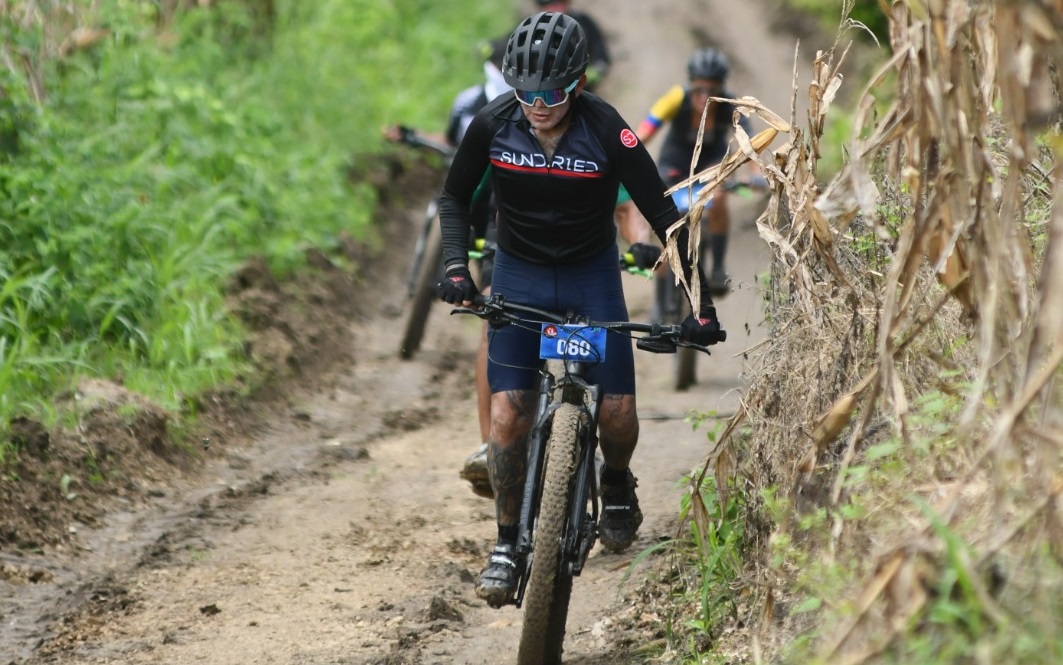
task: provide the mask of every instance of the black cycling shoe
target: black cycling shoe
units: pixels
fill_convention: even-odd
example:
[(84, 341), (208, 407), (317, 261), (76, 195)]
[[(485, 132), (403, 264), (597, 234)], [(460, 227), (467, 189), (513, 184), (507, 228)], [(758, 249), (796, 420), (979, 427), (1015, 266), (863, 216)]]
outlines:
[(637, 482), (629, 468), (624, 481), (616, 485), (601, 484), (602, 511), (599, 526), (600, 539), (604, 548), (613, 553), (619, 553), (627, 549), (635, 540), (643, 518), (635, 492)]
[(475, 589), (477, 596), (485, 601), (493, 608), (499, 608), (512, 603), (517, 588), (517, 564), (513, 545), (501, 543), (496, 545), (489, 557), (486, 567), (481, 573)]

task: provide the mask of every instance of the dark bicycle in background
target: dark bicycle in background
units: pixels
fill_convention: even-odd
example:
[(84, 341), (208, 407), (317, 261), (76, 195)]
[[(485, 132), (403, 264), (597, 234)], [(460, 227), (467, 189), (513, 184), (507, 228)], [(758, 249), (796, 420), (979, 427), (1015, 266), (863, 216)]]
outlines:
[[(679, 324), (690, 313), (690, 303), (682, 286), (676, 283), (671, 269), (665, 264), (655, 281), (655, 319), (665, 324)], [(675, 391), (685, 391), (697, 381), (697, 350), (681, 347), (677, 351), (673, 368), (672, 385)], [(682, 188), (670, 194), (680, 213), (685, 215), (690, 211), (692, 202), (696, 202), (703, 186), (699, 183), (690, 188)], [(744, 181), (728, 181), (722, 185), (723, 190), (747, 193), (751, 189), (749, 183)], [(704, 232), (699, 250), (699, 261), (704, 258), (707, 249)], [(706, 200), (702, 214), (706, 215), (712, 206), (713, 198)]]
[[(435, 195), (428, 203), (420, 227), (407, 277), (403, 327), (399, 350), (400, 358), (411, 359), (420, 348), (431, 306), (436, 299), (435, 285), (442, 277), (442, 241), (438, 217), (439, 196)], [(451, 146), (428, 139), (412, 131), (405, 131), (402, 136), (402, 142), (408, 145), (438, 153), (443, 157), (448, 167), (456, 151)]]
[[(494, 326), (509, 325), (522, 326), (540, 333), (540, 379), (536, 411), (527, 446), (527, 468), (516, 548), (518, 583), (514, 603), (524, 610), (517, 665), (552, 665), (560, 663), (573, 578), (579, 575), (598, 536), (599, 494), (595, 457), (598, 441), (597, 429), (602, 396), (600, 387), (586, 381), (587, 370), (605, 359), (607, 334), (619, 334), (635, 339), (638, 349), (658, 353), (675, 353), (678, 347), (709, 354), (709, 349), (680, 340), (680, 325), (625, 322), (594, 322), (569, 312), (560, 314), (509, 302), (502, 295), (479, 296), (475, 308), (456, 307), (451, 313), (476, 315)], [(719, 341), (726, 341), (726, 332), (720, 331)]]

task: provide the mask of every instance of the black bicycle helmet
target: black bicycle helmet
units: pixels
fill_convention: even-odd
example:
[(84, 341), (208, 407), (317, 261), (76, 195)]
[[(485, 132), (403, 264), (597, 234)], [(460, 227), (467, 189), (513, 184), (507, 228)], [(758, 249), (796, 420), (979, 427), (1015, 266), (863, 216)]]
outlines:
[(526, 91), (538, 91), (565, 88), (583, 75), (589, 62), (589, 55), (586, 36), (578, 22), (566, 14), (554, 12), (541, 12), (523, 20), (509, 38), (503, 63), (502, 70), (506, 82), (515, 89)]
[(688, 75), (690, 80), (699, 79), (725, 81), (729, 73), (730, 66), (728, 60), (724, 54), (714, 48), (704, 48), (695, 51), (688, 61)]

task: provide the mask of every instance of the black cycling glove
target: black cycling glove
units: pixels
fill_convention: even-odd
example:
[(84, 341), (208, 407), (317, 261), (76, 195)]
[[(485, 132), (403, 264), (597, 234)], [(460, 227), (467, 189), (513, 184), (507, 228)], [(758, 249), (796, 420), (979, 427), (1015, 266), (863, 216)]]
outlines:
[(634, 259), (635, 267), (639, 269), (647, 270), (652, 269), (660, 257), (662, 252), (660, 248), (654, 245), (643, 243), (634, 243), (629, 248), (629, 252)]
[(695, 318), (692, 314), (687, 316), (681, 324), (681, 338), (686, 341), (703, 346), (713, 345), (726, 339), (726, 332), (722, 330), (716, 314), (715, 306), (703, 305), (699, 317)]
[(447, 303), (459, 305), (463, 303), (472, 301), (479, 293), (467, 265), (456, 264), (449, 267), (443, 279), (436, 286), (437, 295)]

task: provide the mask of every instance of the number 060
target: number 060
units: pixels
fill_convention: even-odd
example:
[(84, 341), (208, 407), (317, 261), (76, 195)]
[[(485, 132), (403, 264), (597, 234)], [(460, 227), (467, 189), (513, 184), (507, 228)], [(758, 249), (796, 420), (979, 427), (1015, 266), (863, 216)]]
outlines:
[(587, 341), (583, 340), (559, 340), (557, 342), (557, 354), (564, 356), (589, 356), (591, 347)]

